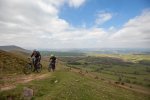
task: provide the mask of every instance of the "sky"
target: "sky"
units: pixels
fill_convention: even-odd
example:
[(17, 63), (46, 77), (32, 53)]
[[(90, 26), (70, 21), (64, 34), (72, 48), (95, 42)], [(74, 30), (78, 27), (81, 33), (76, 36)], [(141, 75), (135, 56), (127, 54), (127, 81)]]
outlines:
[(150, 48), (150, 0), (0, 0), (0, 45), (15, 45), (30, 49), (59, 49), (64, 48), (62, 49), (73, 48)]

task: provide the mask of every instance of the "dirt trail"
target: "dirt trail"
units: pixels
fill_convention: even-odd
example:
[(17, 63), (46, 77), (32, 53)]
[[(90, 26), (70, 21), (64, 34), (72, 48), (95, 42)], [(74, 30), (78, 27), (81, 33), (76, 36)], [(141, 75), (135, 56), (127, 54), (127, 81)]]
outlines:
[[(51, 75), (48, 71), (47, 73), (43, 74), (39, 74), (41, 73), (37, 74), (23, 75), (16, 76), (14, 77), (11, 75), (10, 75), (7, 77), (0, 78), (0, 81), (4, 82), (3, 81), (5, 82), (1, 84), (0, 82), (0, 91), (4, 91), (9, 90), (16, 88), (16, 85), (19, 84), (27, 83), (33, 80), (38, 80), (46, 78)], [(57, 69), (58, 70), (60, 70), (59, 66)]]
[[(48, 73), (44, 74), (34, 74), (22, 76), (21, 77), (19, 76), (12, 79), (10, 79), (14, 81), (12, 83), (8, 83), (6, 84), (0, 85), (0, 90), (3, 91), (13, 89), (16, 87), (16, 84), (20, 84), (27, 83), (33, 80), (38, 80), (43, 79), (49, 76), (51, 74)], [(9, 81), (9, 78), (8, 79)], [(5, 80), (6, 80), (6, 79), (5, 78)]]

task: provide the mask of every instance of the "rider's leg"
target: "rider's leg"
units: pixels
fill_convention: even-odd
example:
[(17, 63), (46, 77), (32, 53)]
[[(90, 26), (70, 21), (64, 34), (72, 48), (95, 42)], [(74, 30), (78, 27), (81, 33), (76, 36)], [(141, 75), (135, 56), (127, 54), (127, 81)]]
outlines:
[(34, 71), (38, 71), (37, 70), (38, 59), (36, 59), (34, 63)]
[(32, 64), (34, 65), (34, 69), (33, 72), (37, 71), (36, 70), (36, 63)]
[(55, 62), (52, 66), (53, 73), (55, 70)]
[(50, 68), (48, 68), (51, 73), (51, 71), (52, 66), (50, 62), (49, 67)]

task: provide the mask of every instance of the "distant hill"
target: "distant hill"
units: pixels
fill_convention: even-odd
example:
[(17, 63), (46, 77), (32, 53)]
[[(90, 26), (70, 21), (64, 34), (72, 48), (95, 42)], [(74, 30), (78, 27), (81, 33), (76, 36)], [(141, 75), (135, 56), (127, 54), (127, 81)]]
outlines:
[(23, 67), (27, 64), (27, 60), (25, 59), (23, 59), (25, 58), (14, 54), (10, 52), (5, 52), (7, 51), (0, 50), (0, 73), (3, 74), (19, 73), (23, 73), (22, 72)]
[(0, 46), (0, 50), (6, 51), (10, 51), (8, 52), (13, 51), (17, 51), (21, 52), (30, 53), (32, 51), (28, 50), (27, 50), (23, 48), (13, 45), (9, 45), (7, 46)]
[(73, 51), (78, 52), (80, 52), (90, 54), (139, 54), (137, 55), (142, 54), (150, 54), (150, 48), (90, 48), (92, 49), (88, 48), (84, 48), (86, 49), (82, 48), (82, 49), (73, 49), (69, 51), (75, 52)]
[(74, 57), (83, 56), (87, 55), (85, 53), (72, 51), (40, 51), (42, 56), (50, 56), (52, 54), (56, 55), (54, 56), (65, 57), (63, 56), (68, 57), (66, 56), (71, 57), (73, 56)]

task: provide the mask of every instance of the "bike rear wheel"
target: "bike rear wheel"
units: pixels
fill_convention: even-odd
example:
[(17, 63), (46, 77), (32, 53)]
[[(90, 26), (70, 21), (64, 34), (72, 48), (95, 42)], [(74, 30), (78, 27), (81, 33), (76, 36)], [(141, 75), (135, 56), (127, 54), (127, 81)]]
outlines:
[(49, 72), (51, 72), (51, 66), (49, 66), (48, 69)]
[(31, 64), (27, 64), (23, 69), (24, 74), (30, 74), (32, 71), (32, 65)]
[(48, 66), (47, 70), (50, 72), (51, 72), (51, 67), (52, 69), (51, 62)]
[(37, 72), (40, 73), (42, 69), (42, 64), (38, 64), (37, 68)]

